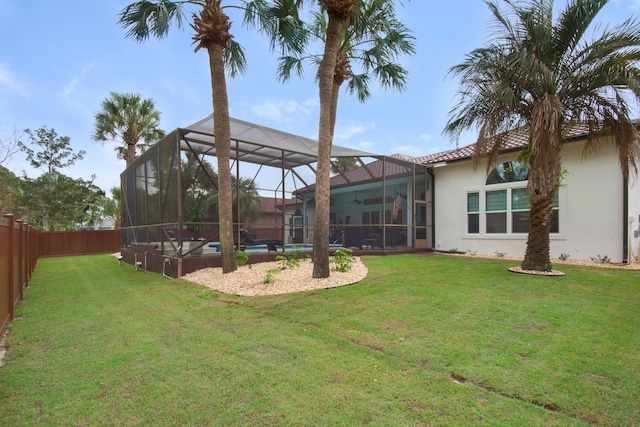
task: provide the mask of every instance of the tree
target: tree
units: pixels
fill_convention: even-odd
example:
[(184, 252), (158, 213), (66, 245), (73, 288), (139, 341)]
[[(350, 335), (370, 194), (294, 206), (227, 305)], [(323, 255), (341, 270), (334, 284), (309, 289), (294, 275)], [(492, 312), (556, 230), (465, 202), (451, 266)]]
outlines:
[(332, 173), (337, 174), (343, 173), (349, 170), (354, 169), (358, 167), (357, 163), (357, 159), (354, 157), (341, 157), (331, 161), (330, 169)]
[(93, 203), (88, 206), (83, 221), (86, 225), (92, 226), (99, 225), (103, 220), (108, 219), (112, 220), (114, 229), (119, 229), (121, 222), (121, 191), (120, 187), (112, 187), (110, 190), (110, 197), (101, 190), (97, 192)]
[(180, 1), (158, 0), (141, 0), (130, 5), (121, 11), (119, 21), (122, 26), (129, 29), (128, 36), (140, 41), (146, 40), (150, 35), (160, 38), (166, 37), (172, 22), (181, 27), (185, 17), (185, 6), (196, 6), (191, 27), (195, 33), (193, 37), (196, 52), (201, 49), (205, 49), (209, 56), (216, 151), (218, 163), (220, 235), (223, 273), (227, 273), (237, 270), (232, 232), (232, 205), (230, 161), (230, 127), (225, 69), (233, 77), (244, 70), (246, 63), (244, 51), (230, 33), (231, 22), (225, 12), (228, 7), (245, 10), (244, 24), (255, 24), (270, 37), (272, 49), (279, 44), (285, 49), (297, 49), (304, 37), (297, 14), (298, 0), (279, 0), (272, 4), (262, 0), (227, 2), (224, 7), (221, 0), (190, 0)]
[[(238, 179), (232, 175), (232, 194), (233, 212), (234, 218), (238, 218), (239, 226), (242, 227), (242, 224), (249, 224), (256, 220), (262, 212), (262, 201), (255, 184), (255, 181), (249, 178), (242, 178)], [(213, 210), (214, 216), (218, 205), (218, 193), (212, 192), (206, 201), (207, 210)]]
[[(329, 245), (330, 171), (338, 165), (333, 163), (330, 158), (336, 119), (339, 92), (343, 83), (347, 81), (349, 93), (356, 93), (362, 103), (370, 96), (369, 81), (372, 74), (385, 87), (392, 87), (401, 90), (405, 87), (407, 72), (396, 60), (400, 54), (411, 54), (415, 52), (413, 38), (406, 27), (396, 19), (393, 0), (320, 0), (321, 12), (315, 13), (311, 33), (324, 42), (324, 53), (320, 56), (285, 56), (280, 60), (279, 74), (281, 79), (287, 80), (294, 71), (301, 75), (303, 71), (302, 61), (309, 59), (318, 66), (317, 78), (319, 82), (320, 110), (316, 183), (316, 203), (314, 225), (313, 278), (324, 278), (329, 276)], [(359, 63), (361, 70), (360, 74), (353, 73), (352, 63)]]
[(5, 139), (0, 139), (0, 167), (10, 161), (13, 155), (20, 151), (19, 141), (22, 136), (15, 127), (12, 132), (11, 136)]
[(44, 231), (57, 230), (72, 230), (86, 221), (90, 212), (104, 194), (102, 190), (93, 184), (94, 177), (87, 181), (82, 179), (74, 179), (58, 172), (48, 173), (48, 172), (35, 179), (25, 177), (22, 182), (22, 188), (20, 193), (19, 202), (24, 211), (23, 219), (37, 228)]
[(110, 92), (110, 97), (101, 102), (101, 111), (95, 114), (95, 125), (93, 139), (100, 142), (114, 141), (120, 144), (116, 148), (119, 159), (125, 159), (127, 167), (133, 163), (137, 157), (136, 146), (143, 152), (150, 145), (165, 137), (165, 132), (159, 128), (160, 112), (156, 110), (155, 105), (152, 99), (142, 99), (141, 94), (129, 93), (120, 94), (115, 92)]
[[(88, 181), (67, 177), (61, 173), (60, 169), (73, 165), (77, 160), (83, 159), (85, 151), (74, 152), (70, 144), (70, 138), (65, 136), (59, 136), (55, 130), (44, 127), (34, 131), (26, 129), (25, 134), (30, 138), (27, 143), (20, 141), (19, 146), (27, 155), (27, 159), (32, 166), (45, 171), (42, 175), (35, 179), (31, 179), (25, 176), (21, 182), (17, 203), (23, 211), (23, 219), (43, 230), (73, 229), (83, 221), (91, 206), (95, 204), (97, 199), (103, 193), (93, 182), (94, 176)], [(35, 152), (31, 147), (38, 148)]]
[(112, 218), (114, 222), (114, 228), (119, 230), (121, 223), (121, 187), (113, 187), (110, 189), (111, 197), (105, 197), (103, 201), (102, 209), (102, 213), (104, 217), (108, 218)]
[(18, 198), (19, 198), (21, 182), (19, 177), (3, 166), (0, 166), (0, 189), (3, 189), (0, 192), (0, 215), (6, 213), (11, 213), (17, 218), (21, 218), (22, 210), (18, 203)]
[[(59, 136), (54, 129), (48, 130), (46, 126), (35, 131), (28, 129), (24, 131), (29, 138), (28, 143), (18, 142), (19, 147), (26, 153), (27, 159), (31, 165), (35, 168), (44, 170), (48, 176), (52, 176), (60, 169), (72, 165), (78, 160), (82, 160), (86, 153), (83, 149), (75, 153), (70, 145), (70, 138), (66, 136)], [(36, 152), (29, 146), (38, 147), (40, 151)]]
[(615, 27), (608, 26), (600, 31), (591, 25), (608, 0), (571, 0), (554, 21), (554, 0), (504, 0), (509, 10), (504, 13), (495, 2), (487, 2), (495, 22), (495, 34), (485, 47), (473, 50), (462, 63), (451, 68), (450, 72), (460, 78), (459, 102), (451, 111), (445, 131), (456, 138), (465, 129), (476, 128), (479, 132), (473, 159), (475, 167), (481, 157), (488, 156), (487, 172), (493, 165), (510, 132), (521, 127), (529, 131), (529, 141), (522, 154), (529, 167), (527, 192), (531, 206), (529, 231), (525, 256), (521, 266), (523, 270), (551, 271), (549, 236), (554, 197), (560, 185), (561, 169), (560, 155), (565, 136), (578, 123), (588, 127), (586, 153), (594, 152), (603, 133), (611, 136), (616, 147), (623, 175), (627, 177), (631, 167), (636, 173), (640, 152), (637, 131), (629, 116), (629, 99), (640, 100), (639, 74), (637, 66), (640, 59), (640, 27), (637, 21), (630, 19)]

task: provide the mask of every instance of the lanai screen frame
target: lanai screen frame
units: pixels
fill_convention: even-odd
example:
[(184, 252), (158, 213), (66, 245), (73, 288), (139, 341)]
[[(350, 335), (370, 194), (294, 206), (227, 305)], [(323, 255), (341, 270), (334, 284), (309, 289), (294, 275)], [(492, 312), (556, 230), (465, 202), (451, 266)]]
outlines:
[[(190, 152), (198, 156), (205, 155), (215, 157), (216, 149), (213, 131), (213, 114), (210, 115), (187, 127), (174, 130), (144, 153), (121, 174), (122, 206), (121, 248), (131, 243), (147, 243), (160, 242), (161, 253), (181, 257), (189, 253), (182, 250), (181, 243), (185, 237), (185, 222), (181, 193), (182, 166), (180, 161), (182, 152)], [(280, 168), (283, 177), (279, 185), (283, 200), (286, 200), (285, 174), (289, 172), (297, 177), (305, 186), (309, 186), (295, 168), (308, 167), (315, 173), (313, 165), (317, 160), (317, 141), (271, 128), (231, 118), (231, 158), (235, 165), (235, 176), (240, 177), (240, 164), (244, 162)], [(367, 157), (378, 158), (382, 156), (359, 150), (332, 145), (332, 158), (347, 157)], [(282, 240), (285, 241), (285, 212), (283, 208), (282, 217)], [(240, 218), (234, 218), (234, 226), (241, 224)]]

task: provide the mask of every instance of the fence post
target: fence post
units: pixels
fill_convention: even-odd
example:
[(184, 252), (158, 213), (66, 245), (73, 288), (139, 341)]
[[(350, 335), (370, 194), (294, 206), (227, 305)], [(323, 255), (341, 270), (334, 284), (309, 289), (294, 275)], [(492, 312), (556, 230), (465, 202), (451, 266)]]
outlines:
[(15, 313), (14, 302), (14, 294), (13, 290), (14, 274), (14, 253), (15, 249), (14, 246), (15, 242), (14, 235), (15, 234), (14, 227), (14, 216), (10, 214), (5, 214), (4, 217), (8, 220), (9, 234), (8, 244), (9, 254), (9, 265), (7, 273), (9, 286), (8, 287), (9, 320), (11, 322), (14, 318)]
[(31, 226), (32, 232), (32, 239), (31, 243), (32, 253), (32, 267), (31, 265), (32, 273), (35, 269), (39, 258), (40, 252), (38, 241), (38, 231), (35, 227)]
[(27, 225), (26, 232), (27, 249), (26, 253), (27, 273), (27, 280), (30, 281), (33, 271), (31, 267), (32, 265), (32, 227), (29, 225)]
[(18, 226), (18, 240), (17, 244), (18, 250), (18, 269), (17, 276), (18, 274), (19, 294), (19, 299), (21, 302), (24, 298), (24, 259), (24, 224), (22, 220), (17, 220), (15, 221)]

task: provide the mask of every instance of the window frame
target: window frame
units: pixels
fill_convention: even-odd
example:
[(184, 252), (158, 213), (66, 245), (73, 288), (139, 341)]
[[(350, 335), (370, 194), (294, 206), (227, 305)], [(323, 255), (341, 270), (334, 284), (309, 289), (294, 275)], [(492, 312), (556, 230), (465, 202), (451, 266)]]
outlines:
[[(519, 212), (530, 212), (531, 209), (513, 208), (513, 190), (524, 189), (526, 193), (527, 181), (518, 181), (514, 182), (484, 185), (477, 187), (470, 187), (463, 190), (464, 215), (463, 228), (464, 226), (463, 234), (465, 238), (494, 239), (526, 239), (528, 235), (528, 231), (524, 232), (514, 232), (513, 214)], [(566, 230), (566, 209), (561, 208), (566, 205), (566, 193), (563, 188), (559, 188), (556, 199), (558, 203), (554, 203), (554, 209), (557, 213), (558, 232), (550, 232), (550, 239), (554, 240), (559, 239), (564, 239), (563, 230)], [(486, 193), (505, 190), (507, 193), (507, 207), (506, 211), (488, 211), (486, 207)], [(487, 232), (487, 214), (506, 212), (506, 232), (502, 233), (494, 232)], [(469, 194), (478, 193), (479, 203), (479, 207), (478, 212), (469, 212), (468, 200)], [(478, 233), (469, 232), (469, 216), (472, 214), (478, 214)]]

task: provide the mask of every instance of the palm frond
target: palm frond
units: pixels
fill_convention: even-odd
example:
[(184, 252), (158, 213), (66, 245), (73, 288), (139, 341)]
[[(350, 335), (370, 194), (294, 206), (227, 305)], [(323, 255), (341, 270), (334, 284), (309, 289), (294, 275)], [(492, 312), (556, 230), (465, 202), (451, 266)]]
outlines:
[(231, 77), (235, 77), (239, 74), (243, 74), (246, 72), (247, 62), (245, 52), (241, 45), (233, 39), (230, 39), (228, 43), (227, 48), (223, 50), (223, 53), (225, 68)]
[(124, 8), (120, 13), (118, 22), (123, 28), (128, 29), (126, 37), (132, 38), (138, 41), (143, 41), (147, 39), (151, 36), (162, 38), (166, 37), (172, 24), (174, 21), (178, 29), (182, 27), (184, 18), (183, 1), (178, 1), (160, 0), (155, 2), (147, 0), (142, 0), (131, 4)]
[(291, 78), (292, 74), (294, 74), (301, 78), (303, 77), (304, 73), (304, 68), (303, 59), (301, 58), (289, 56), (284, 56), (279, 59), (279, 63), (277, 73), (278, 79), (283, 82), (287, 81)]

